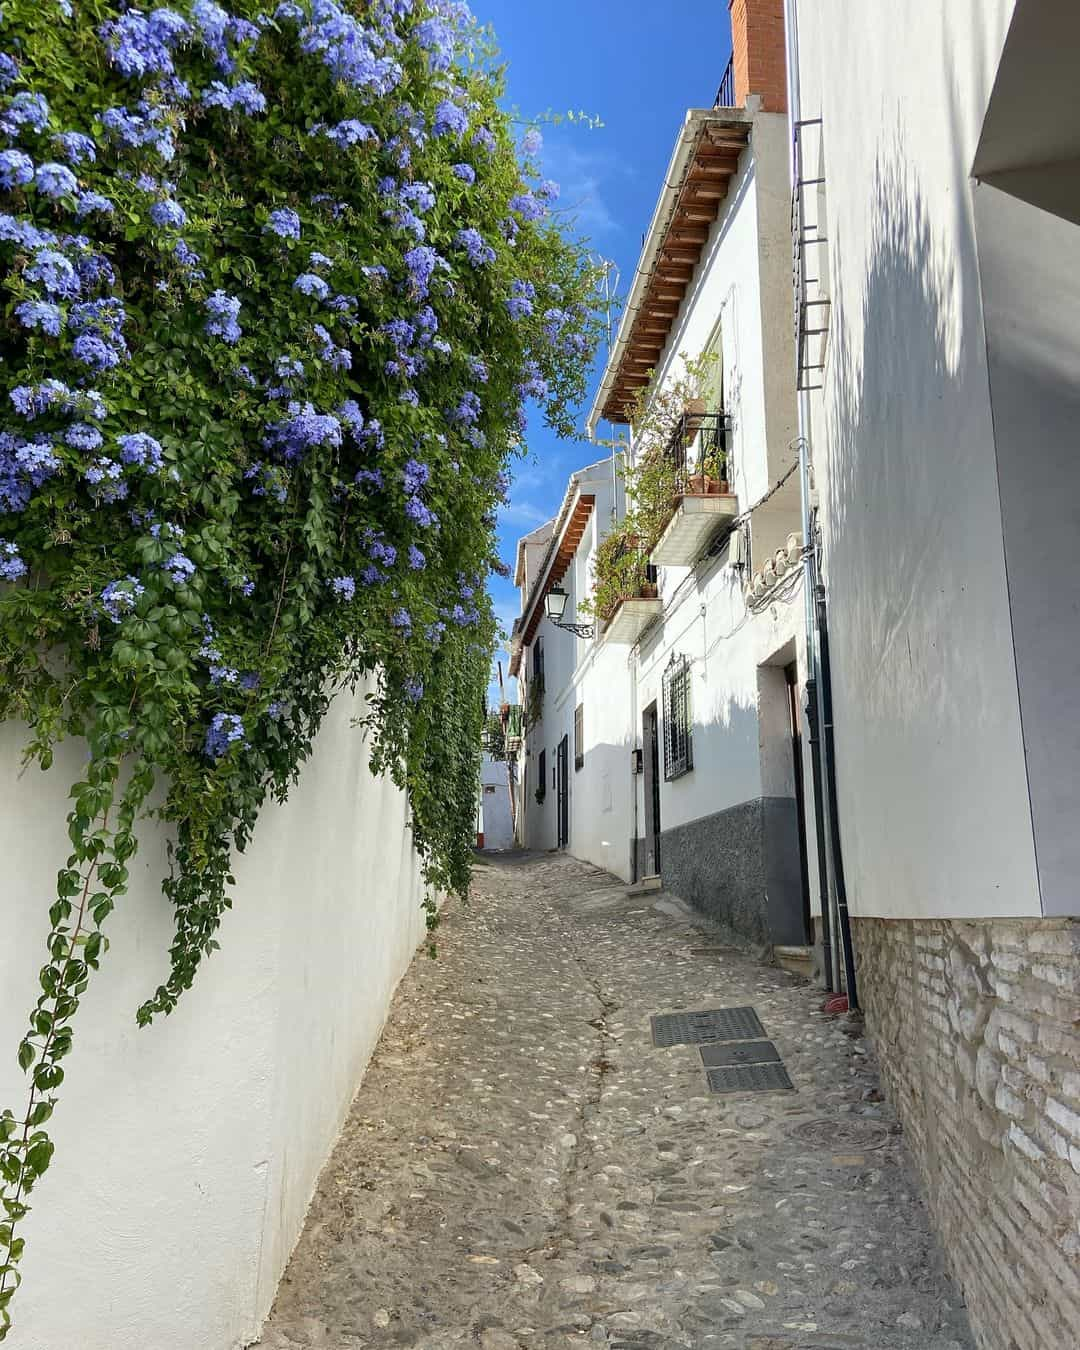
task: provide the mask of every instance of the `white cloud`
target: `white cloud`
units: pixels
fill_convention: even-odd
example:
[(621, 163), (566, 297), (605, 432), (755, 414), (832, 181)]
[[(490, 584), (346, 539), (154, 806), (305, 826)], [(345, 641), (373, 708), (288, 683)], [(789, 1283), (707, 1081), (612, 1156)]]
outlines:
[(582, 131), (575, 134), (576, 143), (552, 136), (546, 144), (543, 160), (545, 174), (559, 182), (562, 191), (557, 210), (568, 215), (581, 230), (593, 238), (621, 233), (623, 228), (605, 199), (605, 187), (615, 176), (624, 175), (629, 171), (608, 149), (581, 146), (580, 139), (588, 134)]

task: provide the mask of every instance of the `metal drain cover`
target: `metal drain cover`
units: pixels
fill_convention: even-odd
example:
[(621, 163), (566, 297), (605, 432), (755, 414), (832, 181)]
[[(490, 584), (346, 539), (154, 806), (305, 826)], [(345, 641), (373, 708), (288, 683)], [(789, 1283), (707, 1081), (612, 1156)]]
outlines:
[(890, 1133), (887, 1127), (871, 1121), (840, 1117), (838, 1118), (814, 1120), (800, 1123), (792, 1128), (791, 1135), (810, 1145), (839, 1151), (868, 1151), (883, 1147), (890, 1140)]
[(709, 1088), (712, 1093), (725, 1093), (782, 1090), (794, 1090), (794, 1086), (783, 1064), (778, 1062), (741, 1065), (709, 1069), (707, 1075)]
[(753, 1007), (736, 1007), (693, 1012), (654, 1015), (651, 1019), (653, 1041), (656, 1046), (667, 1047), (678, 1044), (701, 1044), (716, 1041), (746, 1041), (765, 1037), (765, 1031)]
[(779, 1062), (781, 1057), (775, 1045), (771, 1041), (763, 1040), (740, 1043), (728, 1043), (716, 1042), (701, 1046), (700, 1051), (705, 1068), (725, 1067), (737, 1065)]

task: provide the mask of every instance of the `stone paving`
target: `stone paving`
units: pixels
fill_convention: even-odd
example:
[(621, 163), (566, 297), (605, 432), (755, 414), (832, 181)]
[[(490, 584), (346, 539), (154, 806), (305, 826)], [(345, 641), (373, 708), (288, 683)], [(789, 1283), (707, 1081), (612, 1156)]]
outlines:
[[(873, 1057), (852, 1018), (824, 1015), (820, 990), (721, 944), (704, 920), (664, 893), (629, 896), (615, 878), (563, 855), (490, 855), (477, 865), (473, 901), (450, 906), (439, 933), (438, 959), (419, 954), (395, 997), (386, 1029), (317, 1192), (261, 1345), (266, 1349), (479, 1346), (481, 1350), (729, 1348), (736, 1350), (967, 1350), (972, 1344), (960, 1298), (944, 1274), (892, 1112), (880, 1099)], [(697, 1047), (654, 1048), (648, 1019), (655, 1012), (752, 1005), (781, 1052), (797, 1091), (710, 1096)], [(802, 1143), (792, 1128), (815, 1119), (828, 1121), (821, 1144)]]

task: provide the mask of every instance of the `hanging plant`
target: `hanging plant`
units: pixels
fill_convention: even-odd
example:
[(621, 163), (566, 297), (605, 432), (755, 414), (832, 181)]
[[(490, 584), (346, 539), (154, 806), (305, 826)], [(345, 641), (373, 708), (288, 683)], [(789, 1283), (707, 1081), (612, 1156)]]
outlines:
[(83, 737), (90, 754), (67, 821), (72, 853), (59, 875), (39, 999), (18, 1054), (29, 1081), (28, 1103), (0, 1117), (0, 1340), (7, 1332), (29, 1196), (53, 1154), (48, 1132), (80, 998), (108, 949), (103, 927), (128, 883), (136, 825), (156, 784), (172, 865), (163, 886), (176, 911), (170, 974), (137, 1012), (140, 1024), (172, 1009), (212, 950), (229, 896), (231, 857), (249, 841), (265, 798), (285, 798), (334, 695), (374, 672), (372, 765), (409, 791), (414, 839), (432, 891), (467, 887), (484, 698), (495, 628), (484, 584), (494, 560), (493, 520), (530, 397), (567, 433), (597, 338), (594, 275), (581, 248), (565, 239), (549, 214), (558, 189), (535, 174), (536, 132), (525, 138), (521, 163), (489, 44), (458, 0), (288, 0), (265, 12), (252, 0), (190, 0), (144, 12), (107, 0), (5, 0), (0, 19), (0, 254), (5, 314), (0, 389), (0, 716), (29, 724), (28, 756), (47, 769), (58, 739)]

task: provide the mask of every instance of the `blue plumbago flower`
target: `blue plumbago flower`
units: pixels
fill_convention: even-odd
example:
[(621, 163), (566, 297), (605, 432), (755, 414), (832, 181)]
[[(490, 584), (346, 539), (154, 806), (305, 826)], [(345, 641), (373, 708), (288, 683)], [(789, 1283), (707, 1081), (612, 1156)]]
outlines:
[(0, 512), (22, 512), (29, 503), (33, 491), (59, 471), (62, 464), (53, 451), (51, 438), (47, 435), (38, 435), (28, 441), (21, 437), (8, 432), (0, 432)]
[(313, 273), (302, 273), (293, 284), (294, 289), (307, 296), (322, 300), (326, 299), (330, 293), (330, 288), (324, 279)]
[(511, 210), (515, 211), (526, 221), (531, 221), (541, 218), (546, 212), (547, 207), (528, 190), (512, 197), (509, 204)]
[(252, 495), (256, 497), (272, 497), (282, 505), (287, 499), (288, 493), (287, 477), (283, 469), (275, 465), (267, 465), (260, 461), (255, 461), (244, 473), (245, 480), (253, 480)]
[(320, 344), (319, 358), (328, 364), (335, 370), (350, 370), (352, 365), (352, 352), (338, 346), (334, 343), (328, 330), (322, 324), (314, 324), (313, 331)]
[(52, 303), (38, 300), (26, 300), (16, 306), (15, 313), (23, 326), (32, 330), (37, 329), (51, 336), (58, 336), (64, 323), (64, 315), (60, 307)]
[(390, 621), (392, 626), (402, 631), (407, 636), (411, 633), (412, 621), (411, 616), (406, 608), (398, 608), (390, 615)]
[(300, 359), (283, 355), (277, 358), (274, 364), (275, 376), (282, 381), (291, 382), (295, 380), (303, 381), (305, 374), (304, 364)]
[(86, 451), (92, 451), (100, 448), (103, 443), (103, 435), (97, 428), (85, 423), (73, 423), (65, 429), (62, 439), (66, 445), (74, 449)]
[(526, 133), (522, 141), (522, 149), (525, 154), (529, 156), (535, 156), (542, 150), (543, 144), (543, 137), (537, 128), (530, 128)]
[(469, 616), (463, 607), (459, 604), (455, 604), (450, 612), (450, 618), (457, 626), (466, 626), (469, 622)]
[(5, 89), (18, 76), (19, 70), (17, 63), (8, 53), (0, 53), (0, 89)]
[(342, 424), (335, 415), (319, 413), (310, 401), (303, 405), (295, 401), (289, 403), (287, 409), (289, 416), (286, 420), (268, 425), (264, 434), (264, 444), (270, 449), (279, 452), (287, 462), (298, 458), (308, 449), (321, 446), (340, 447), (342, 440)]
[(83, 333), (76, 338), (72, 347), (72, 355), (78, 361), (96, 371), (104, 371), (112, 368), (119, 364), (123, 358), (120, 352), (94, 333)]
[(496, 252), (484, 239), (478, 230), (470, 227), (459, 231), (455, 237), (455, 242), (457, 246), (465, 251), (471, 264), (476, 268), (493, 262), (496, 257)]
[(47, 126), (50, 114), (49, 105), (42, 94), (23, 91), (14, 96), (0, 119), (0, 129), (8, 130), (10, 134), (14, 134), (8, 129), (28, 126), (32, 131), (40, 133)]
[(414, 495), (420, 491), (430, 480), (430, 467), (425, 463), (412, 458), (407, 461), (402, 474), (404, 488), (407, 494)]
[(215, 715), (207, 732), (204, 747), (205, 756), (213, 760), (221, 759), (235, 744), (245, 744), (243, 721), (239, 715), (221, 712)]
[(115, 208), (113, 202), (102, 194), (95, 191), (86, 191), (78, 195), (76, 202), (76, 214), (80, 217), (92, 214), (113, 215)]
[(55, 242), (56, 237), (52, 231), (37, 229), (30, 221), (21, 220), (6, 213), (0, 213), (0, 241), (15, 242), (28, 249), (38, 249)]
[(487, 383), (489, 378), (489, 372), (486, 364), (481, 358), (469, 356), (466, 363), (470, 376), (479, 383)]
[[(372, 127), (356, 119), (346, 119), (331, 127), (321, 128), (322, 134), (343, 149), (351, 148), (355, 146), (377, 138), (375, 131)], [(311, 134), (315, 134), (314, 127)]]
[(360, 579), (365, 586), (370, 587), (380, 584), (386, 580), (384, 574), (373, 564), (369, 564), (364, 567), (360, 573)]
[(448, 264), (434, 249), (426, 245), (419, 245), (405, 252), (404, 259), (413, 289), (421, 299), (426, 298), (429, 292), (430, 283), (435, 271), (439, 268), (448, 269)]
[(136, 577), (129, 575), (124, 579), (111, 582), (104, 587), (101, 593), (102, 609), (114, 624), (120, 624), (124, 617), (133, 611), (140, 596), (145, 593), (145, 588)]
[(290, 21), (296, 23), (304, 21), (307, 17), (304, 8), (290, 0), (284, 0), (274, 11), (274, 18), (280, 22)]
[(128, 485), (123, 479), (121, 466), (116, 462), (103, 456), (91, 462), (83, 472), (83, 477), (95, 490), (95, 495), (100, 502), (110, 503), (122, 500), (128, 495)]
[(356, 437), (364, 430), (364, 418), (357, 401), (349, 399), (344, 401), (336, 410), (336, 415), (343, 424), (347, 426)]
[[(392, 57), (380, 54), (385, 41), (382, 35), (330, 0), (319, 0), (312, 10), (311, 21), (301, 28), (300, 40), (303, 51), (319, 54), (323, 62), (334, 76), (355, 89), (378, 95), (387, 95), (400, 83), (403, 73), (401, 67)], [(298, 22), (305, 23), (306, 15)]]
[(219, 337), (229, 344), (237, 342), (242, 335), (242, 330), (238, 322), (241, 301), (218, 288), (205, 302), (205, 307), (209, 317), (204, 329), (208, 335)]
[(488, 128), (481, 126), (475, 130), (471, 139), (472, 144), (490, 153), (494, 151), (496, 147), (496, 140), (494, 136)]
[(287, 709), (286, 703), (282, 701), (276, 700), (270, 703), (267, 708), (267, 715), (271, 720), (276, 722), (281, 720)]
[(57, 380), (49, 378), (34, 386), (18, 386), (10, 391), (9, 397), (17, 413), (29, 421), (53, 407), (69, 407), (73, 399), (73, 394), (69, 387)]
[(355, 597), (356, 583), (354, 577), (346, 575), (337, 577), (330, 580), (329, 585), (336, 598), (350, 601)]
[(72, 298), (80, 292), (80, 280), (74, 266), (62, 253), (50, 248), (44, 248), (37, 251), (30, 266), (26, 270), (25, 275), (28, 280), (40, 282), (49, 294), (63, 298)]
[(523, 373), (525, 377), (523, 381), (518, 387), (519, 397), (529, 397), (542, 401), (548, 396), (549, 390), (548, 382), (544, 379), (536, 362), (529, 360), (525, 364)]
[(162, 7), (146, 17), (138, 11), (130, 11), (117, 20), (108, 21), (101, 26), (99, 33), (108, 50), (111, 63), (127, 78), (138, 78), (154, 73), (170, 75), (174, 72), (172, 49), (190, 36), (189, 25), (177, 14)]
[(412, 570), (423, 570), (426, 566), (426, 556), (421, 549), (414, 545), (410, 545), (408, 551), (408, 559), (409, 565)]
[(421, 49), (428, 53), (429, 68), (433, 71), (446, 71), (453, 61), (454, 45), (453, 30), (441, 17), (433, 17), (424, 20), (415, 27), (414, 36)]
[(476, 179), (476, 172), (470, 164), (466, 163), (458, 163), (453, 166), (452, 173), (459, 179), (468, 185), (474, 184)]
[(357, 297), (345, 294), (338, 294), (333, 296), (326, 302), (327, 308), (339, 313), (351, 316), (353, 312), (359, 308), (359, 301)]
[(239, 670), (219, 663), (212, 663), (209, 667), (209, 673), (211, 684), (216, 686), (237, 684), (239, 677)]
[(31, 182), (34, 176), (34, 165), (30, 156), (17, 148), (0, 151), (0, 188), (8, 190), (23, 186)]
[(40, 192), (49, 197), (56, 198), (75, 194), (77, 190), (77, 179), (68, 167), (55, 161), (49, 161), (38, 166), (34, 175), (35, 185)]
[(181, 552), (175, 552), (163, 565), (163, 569), (175, 584), (179, 586), (185, 585), (196, 573), (195, 564)]
[(383, 281), (387, 280), (389, 275), (388, 270), (383, 264), (376, 264), (374, 265), (366, 265), (361, 268), (363, 275), (369, 279), (373, 279), (377, 281)]
[(263, 228), (264, 232), (270, 232), (283, 239), (299, 240), (301, 235), (301, 222), (297, 212), (290, 208), (279, 208), (270, 212), (269, 219)]
[(362, 537), (365, 548), (373, 562), (392, 568), (397, 559), (397, 551), (395, 546), (386, 541), (382, 532), (369, 529), (364, 531)]
[(384, 485), (383, 476), (379, 470), (360, 469), (356, 474), (354, 482), (363, 488), (375, 491), (383, 491)]
[(314, 250), (309, 257), (309, 265), (313, 268), (324, 267), (331, 268), (333, 265), (333, 259), (322, 253)]
[(436, 136), (457, 135), (463, 135), (467, 129), (468, 123), (468, 114), (449, 99), (439, 103), (436, 109), (432, 130)]
[(78, 166), (85, 162), (94, 162), (96, 158), (96, 144), (90, 136), (77, 132), (63, 132), (52, 137), (52, 142), (57, 148), (61, 156), (70, 164)]
[(211, 0), (195, 0), (191, 10), (192, 19), (197, 29), (203, 45), (215, 58), (219, 68), (228, 73), (234, 64), (227, 51), (227, 42), (230, 20), (226, 11)]
[(141, 467), (155, 471), (162, 467), (163, 459), (163, 451), (159, 442), (147, 433), (127, 433), (116, 438), (121, 451), (121, 457), (124, 463)]
[(425, 638), (428, 643), (432, 645), (438, 645), (446, 631), (446, 624), (440, 620), (425, 627)]
[(399, 194), (399, 200), (422, 214), (434, 208), (437, 200), (435, 192), (431, 185), (426, 182), (413, 182), (402, 187)]
[(403, 688), (406, 695), (412, 703), (419, 703), (423, 696), (424, 688), (423, 682), (417, 678), (409, 678), (404, 683)]
[(477, 422), (482, 411), (482, 406), (478, 395), (471, 391), (466, 391), (462, 396), (457, 406), (449, 415), (450, 420), (467, 425), (472, 425)]
[(127, 147), (151, 146), (160, 157), (167, 162), (175, 156), (175, 137), (172, 127), (165, 122), (165, 111), (162, 107), (139, 105), (146, 108), (144, 113), (132, 114), (124, 107), (117, 107), (105, 110), (101, 115), (102, 124), (111, 139)]
[(18, 547), (15, 543), (0, 539), (0, 580), (12, 582), (17, 580), (26, 574), (27, 568), (20, 555)]
[[(255, 582), (244, 576), (241, 580), (240, 587), (241, 595), (248, 599), (255, 592)], [(246, 688), (252, 688), (257, 687), (254, 685), (245, 685)], [(256, 685), (258, 682), (258, 677), (256, 676)]]
[(267, 107), (266, 98), (255, 83), (249, 80), (241, 80), (229, 87), (220, 81), (215, 81), (202, 93), (201, 100), (205, 107), (219, 107), (229, 111), (239, 111), (253, 116), (265, 112)]
[(553, 180), (546, 179), (541, 182), (536, 194), (545, 201), (549, 202), (558, 200), (561, 194), (561, 189), (559, 183)]
[(435, 516), (428, 508), (419, 497), (414, 496), (407, 498), (405, 505), (406, 515), (417, 524), (422, 527), (428, 527), (435, 523)]
[(183, 208), (176, 202), (170, 199), (163, 199), (154, 203), (150, 209), (151, 220), (157, 225), (163, 227), (182, 228), (187, 222), (187, 215)]
[(512, 318), (517, 319), (529, 316), (533, 313), (533, 301), (535, 297), (535, 288), (532, 283), (516, 279), (511, 286), (511, 298), (506, 301), (507, 309)]

